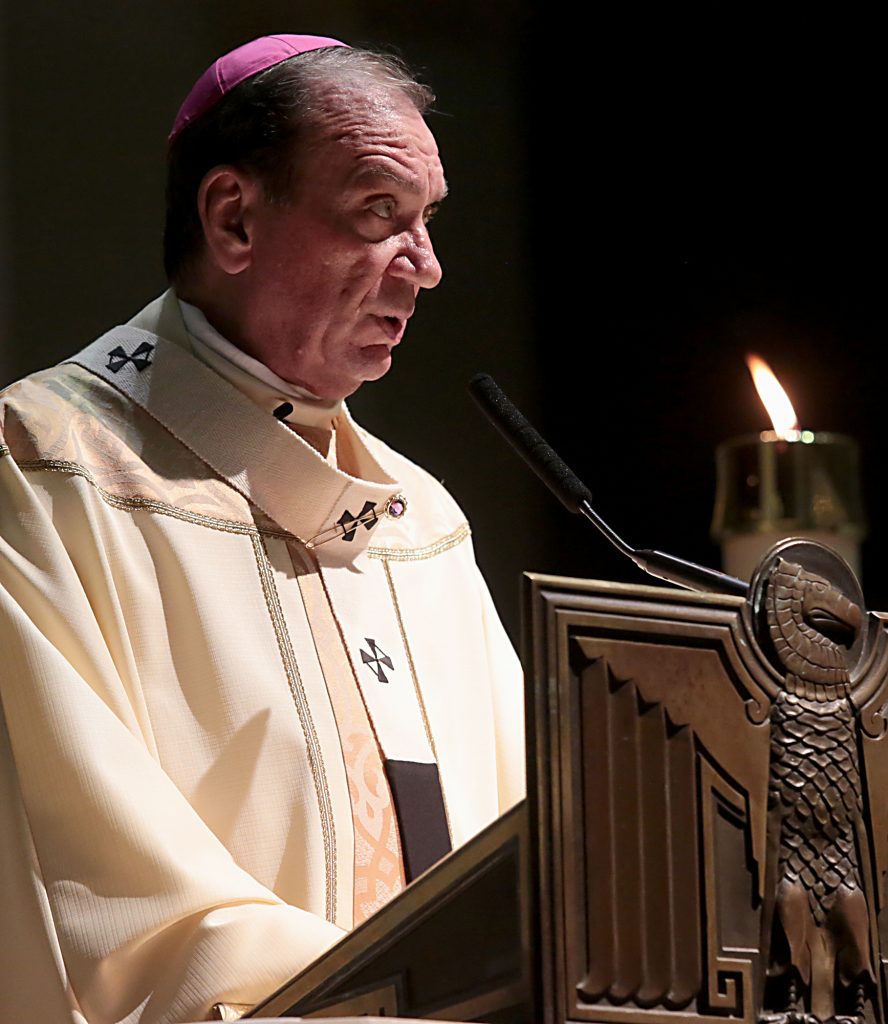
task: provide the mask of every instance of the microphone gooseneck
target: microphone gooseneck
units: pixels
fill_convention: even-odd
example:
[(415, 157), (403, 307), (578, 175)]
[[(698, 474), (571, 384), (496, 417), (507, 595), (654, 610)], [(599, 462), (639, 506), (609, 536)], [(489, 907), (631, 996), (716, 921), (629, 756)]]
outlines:
[(547, 443), (499, 387), (489, 374), (479, 373), (472, 378), (468, 386), (471, 393), (484, 412), (517, 453), (558, 498), (571, 513), (579, 513), (583, 502), (591, 502), (591, 492)]
[(493, 424), (517, 453), (556, 496), (570, 512), (584, 515), (614, 546), (648, 574), (690, 589), (745, 596), (749, 590), (747, 584), (737, 578), (656, 550), (633, 548), (620, 538), (592, 507), (592, 493), (542, 437), (499, 387), (490, 375), (480, 372), (472, 378), (468, 385), (470, 393)]

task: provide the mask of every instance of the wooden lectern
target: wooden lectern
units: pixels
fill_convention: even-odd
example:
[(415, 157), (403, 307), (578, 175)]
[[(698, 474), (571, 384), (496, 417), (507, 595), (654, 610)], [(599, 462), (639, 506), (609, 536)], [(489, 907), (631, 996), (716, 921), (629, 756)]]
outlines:
[(527, 576), (524, 663), (527, 675), (528, 799), (438, 865), (252, 1013), (250, 1017), (369, 1015), (508, 1024), (562, 1024), (569, 1021), (665, 1024), (841, 1021), (886, 1022), (888, 819), (888, 638), (882, 617), (865, 611), (859, 583), (836, 554), (811, 542), (789, 541), (772, 549), (753, 578), (748, 598), (537, 576)]

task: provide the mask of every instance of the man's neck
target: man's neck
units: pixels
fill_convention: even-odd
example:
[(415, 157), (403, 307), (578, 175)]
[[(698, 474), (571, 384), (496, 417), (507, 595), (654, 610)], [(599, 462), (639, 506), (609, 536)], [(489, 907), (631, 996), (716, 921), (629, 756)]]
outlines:
[(210, 322), (197, 306), (180, 298), (179, 302), (187, 332), (196, 356), (226, 379), (248, 397), (294, 430), (323, 456), (335, 464), (335, 421), (342, 407), (341, 401), (329, 401), (317, 398), (305, 389), (279, 378), (274, 372), (227, 340)]

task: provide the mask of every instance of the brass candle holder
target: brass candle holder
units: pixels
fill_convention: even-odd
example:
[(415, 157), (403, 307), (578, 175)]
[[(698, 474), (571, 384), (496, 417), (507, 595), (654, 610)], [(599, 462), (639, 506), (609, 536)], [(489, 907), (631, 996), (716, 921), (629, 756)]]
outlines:
[(788, 537), (804, 537), (821, 542), (837, 551), (860, 576), (860, 544), (867, 532), (860, 490), (859, 449), (854, 439), (841, 434), (800, 429), (790, 400), (765, 362), (755, 355), (746, 358), (760, 397), (771, 417), (774, 430), (730, 439), (719, 445), (716, 452), (717, 484), (711, 535), (721, 544), (723, 570), (742, 579), (749, 579), (765, 552), (777, 542)]
[(758, 435), (733, 438), (719, 445), (716, 452), (717, 484), (712, 534), (722, 547), (722, 568), (730, 574), (748, 580), (765, 552), (777, 542), (788, 537), (803, 537), (818, 541), (836, 550), (860, 576), (860, 544), (867, 532), (860, 491), (859, 450), (854, 439), (837, 433), (793, 431), (787, 437), (767, 430)]

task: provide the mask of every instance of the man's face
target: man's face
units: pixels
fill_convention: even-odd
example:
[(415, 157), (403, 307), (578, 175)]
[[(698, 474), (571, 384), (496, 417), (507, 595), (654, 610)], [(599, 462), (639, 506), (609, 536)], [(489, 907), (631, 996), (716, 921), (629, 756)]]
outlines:
[(401, 341), (420, 289), (434, 287), (442, 276), (428, 233), (428, 222), (447, 190), (435, 140), (423, 119), (404, 95), (379, 88), (329, 87), (322, 94), (322, 112), (310, 136), (303, 140), (299, 176), (292, 201), (285, 205), (261, 205), (252, 224), (252, 257), (242, 293), (241, 338), (235, 340), (284, 379), (302, 385), (321, 398), (334, 399), (350, 395), (365, 381), (381, 378), (390, 367), (392, 349)]

